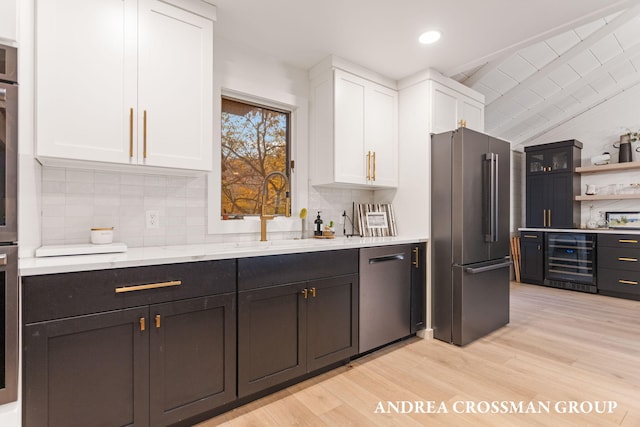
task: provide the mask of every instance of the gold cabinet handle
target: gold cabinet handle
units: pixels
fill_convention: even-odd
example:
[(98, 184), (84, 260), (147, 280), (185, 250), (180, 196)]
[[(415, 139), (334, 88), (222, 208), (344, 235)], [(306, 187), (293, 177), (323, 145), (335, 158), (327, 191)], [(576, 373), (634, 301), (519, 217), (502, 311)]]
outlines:
[(621, 257), (618, 258), (619, 261), (632, 262), (637, 262), (638, 260), (637, 258)]
[(374, 150), (373, 155), (373, 175), (372, 180), (375, 181), (376, 179), (376, 153)]
[(156, 328), (160, 328), (161, 326), (161, 315), (157, 314), (155, 317), (155, 324)]
[(619, 239), (618, 242), (621, 243), (638, 243), (638, 240), (632, 239)]
[(145, 318), (143, 317), (142, 316), (139, 320), (140, 331), (145, 331), (146, 327), (145, 326)]
[(147, 112), (148, 111), (144, 110), (143, 115), (143, 158), (146, 159), (147, 157)]
[(180, 281), (170, 281), (168, 282), (164, 282), (148, 284), (131, 286), (120, 287), (115, 289), (115, 293), (121, 293), (137, 291), (151, 289), (162, 288), (167, 287), (178, 286), (183, 283)]
[(130, 158), (133, 158), (133, 141), (134, 137), (133, 132), (133, 124), (134, 112), (133, 108), (130, 108), (129, 117), (129, 140), (130, 144), (129, 145), (129, 154)]
[(637, 281), (621, 280), (623, 279), (617, 281), (622, 284), (633, 285), (638, 285), (638, 283)]
[(523, 237), (527, 238), (536, 239), (538, 238), (538, 236), (532, 235), (524, 235)]
[(317, 288), (313, 287), (311, 289), (311, 295), (312, 297), (316, 297), (316, 289)]
[(552, 226), (551, 213), (551, 209), (549, 209), (548, 212), (548, 227), (551, 227)]
[(304, 288), (301, 292), (305, 300), (308, 298), (308, 289)]
[(419, 248), (415, 247), (412, 251), (414, 253), (415, 257), (413, 262), (412, 263), (415, 267), (417, 270), (419, 267)]
[(366, 179), (367, 181), (371, 180), (371, 153), (372, 152), (368, 151), (366, 157), (367, 166)]
[(543, 227), (547, 227), (547, 218), (546, 220), (547, 216), (546, 215), (547, 211), (545, 208), (543, 211)]

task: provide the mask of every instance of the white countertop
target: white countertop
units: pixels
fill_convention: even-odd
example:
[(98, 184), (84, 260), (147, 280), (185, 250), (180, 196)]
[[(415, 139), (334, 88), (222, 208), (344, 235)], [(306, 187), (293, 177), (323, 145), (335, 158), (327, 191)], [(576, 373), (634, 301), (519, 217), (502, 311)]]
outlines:
[(583, 229), (566, 229), (544, 228), (529, 228), (526, 227), (522, 228), (518, 228), (518, 231), (529, 231), (536, 232), (540, 231), (545, 232), (569, 232), (576, 233), (574, 232), (587, 233), (594, 233), (617, 234), (631, 234), (640, 235), (640, 230), (636, 229), (611, 228)]
[(407, 236), (403, 237), (374, 237), (368, 238), (352, 237), (348, 238), (340, 237), (333, 239), (310, 239), (278, 240), (263, 242), (258, 241), (227, 243), (131, 248), (126, 252), (120, 253), (45, 257), (35, 258), (20, 258), (19, 263), (19, 272), (21, 276), (27, 276), (129, 267), (212, 260), (322, 251), (423, 242), (427, 241), (425, 237)]

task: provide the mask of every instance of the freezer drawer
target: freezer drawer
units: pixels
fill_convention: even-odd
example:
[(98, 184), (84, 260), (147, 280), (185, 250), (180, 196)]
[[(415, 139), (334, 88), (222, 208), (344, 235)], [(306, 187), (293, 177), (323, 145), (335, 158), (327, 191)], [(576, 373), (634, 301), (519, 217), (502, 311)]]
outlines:
[(492, 332), (509, 323), (509, 284), (510, 264), (508, 260), (498, 262), (489, 262), (465, 266), (454, 266), (453, 270), (451, 342), (457, 345), (465, 345), (479, 338)]

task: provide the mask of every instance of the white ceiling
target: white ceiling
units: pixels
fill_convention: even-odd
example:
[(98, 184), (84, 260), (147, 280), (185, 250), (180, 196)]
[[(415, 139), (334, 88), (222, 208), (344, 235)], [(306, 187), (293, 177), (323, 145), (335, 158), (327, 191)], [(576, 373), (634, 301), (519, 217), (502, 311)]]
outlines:
[[(215, 26), (216, 35), (254, 48), (299, 68), (309, 69), (331, 53), (397, 80), (431, 67), (486, 95), (486, 131), (520, 145), (582, 111), (591, 108), (616, 93), (640, 82), (640, 17), (640, 0), (448, 0), (400, 0), (395, 2), (376, 0), (213, 0), (218, 7), (218, 20)], [(422, 32), (434, 28), (443, 32), (442, 40), (431, 46), (418, 45), (417, 38)]]

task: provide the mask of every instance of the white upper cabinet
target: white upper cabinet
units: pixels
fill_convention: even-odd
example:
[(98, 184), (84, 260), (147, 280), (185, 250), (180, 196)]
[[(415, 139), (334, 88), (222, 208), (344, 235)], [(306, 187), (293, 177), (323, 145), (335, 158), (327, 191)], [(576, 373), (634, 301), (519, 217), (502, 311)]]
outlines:
[(460, 92), (435, 81), (432, 81), (432, 133), (438, 133), (453, 130), (464, 124), (464, 127), (470, 128), (481, 132), (484, 131), (484, 107), (483, 103), (468, 96)]
[(182, 7), (154, 0), (38, 0), (36, 6), (36, 39), (37, 47), (36, 70), (36, 123), (37, 137), (36, 154), (41, 160), (68, 159), (123, 165), (138, 165), (206, 171), (212, 168), (213, 91), (212, 82), (214, 7), (209, 17), (187, 11), (192, 1), (171, 0)]
[(0, 43), (13, 42), (17, 41), (17, 23), (18, 19), (17, 14), (17, 0), (0, 0)]
[(398, 138), (397, 134), (398, 108), (398, 97), (396, 91), (385, 86), (351, 73), (334, 67), (312, 79), (311, 88), (312, 93), (311, 108), (310, 176), (312, 185), (330, 185), (381, 188), (392, 188), (397, 186), (398, 178)]

